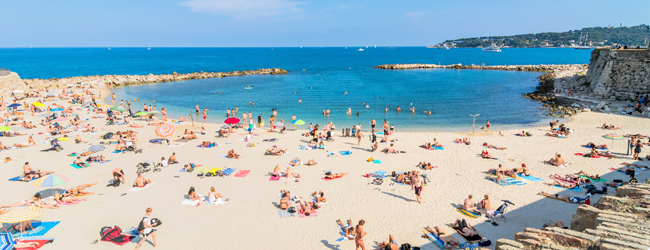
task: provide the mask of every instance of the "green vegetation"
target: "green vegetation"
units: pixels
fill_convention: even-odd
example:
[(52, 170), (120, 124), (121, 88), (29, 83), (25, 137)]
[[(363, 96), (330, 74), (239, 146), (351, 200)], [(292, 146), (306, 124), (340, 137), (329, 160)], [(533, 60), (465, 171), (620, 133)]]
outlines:
[(495, 44), (500, 47), (504, 46), (517, 47), (554, 47), (571, 46), (572, 44), (579, 45), (581, 33), (583, 43), (585, 40), (584, 36), (588, 34), (586, 46), (591, 42), (593, 46), (603, 46), (617, 44), (632, 46), (645, 46), (644, 41), (646, 37), (650, 40), (650, 26), (644, 24), (639, 26), (627, 27), (598, 27), (586, 28), (564, 32), (550, 32), (531, 34), (525, 34), (510, 36), (496, 36), (482, 37), (466, 38), (444, 41), (445, 44), (455, 43), (454, 47), (465, 48), (479, 47), (480, 46), (486, 47)]

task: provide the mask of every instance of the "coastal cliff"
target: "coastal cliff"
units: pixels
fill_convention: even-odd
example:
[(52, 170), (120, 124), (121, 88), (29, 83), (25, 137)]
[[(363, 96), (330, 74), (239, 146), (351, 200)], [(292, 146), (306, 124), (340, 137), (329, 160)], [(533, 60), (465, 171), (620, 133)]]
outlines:
[(0, 87), (2, 87), (0, 91), (3, 94), (7, 93), (13, 89), (23, 89), (27, 88), (31, 89), (52, 88), (59, 88), (68, 84), (87, 83), (98, 83), (109, 84), (113, 86), (121, 86), (139, 84), (178, 81), (197, 79), (215, 78), (239, 76), (252, 75), (268, 75), (287, 74), (288, 71), (278, 68), (272, 68), (268, 69), (264, 69), (224, 72), (200, 72), (180, 74), (177, 73), (156, 75), (151, 74), (147, 75), (120, 75), (86, 76), (69, 77), (65, 78), (37, 79), (20, 79), (16, 73), (10, 80), (4, 81), (0, 78)]

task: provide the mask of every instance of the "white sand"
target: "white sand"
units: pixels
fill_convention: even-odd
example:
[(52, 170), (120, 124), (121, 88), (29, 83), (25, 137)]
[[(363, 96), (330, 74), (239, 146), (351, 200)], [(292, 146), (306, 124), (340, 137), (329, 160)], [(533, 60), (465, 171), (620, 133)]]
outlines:
[[(582, 113), (567, 125), (577, 132), (565, 140), (543, 136), (548, 127), (528, 129), (535, 136), (525, 138), (513, 136), (521, 130), (502, 131), (504, 138), (495, 132), (472, 136), (472, 146), (453, 144), (453, 139), (470, 136), (462, 133), (399, 133), (391, 137), (399, 149), (409, 153), (396, 155), (366, 152), (370, 145), (367, 137), (363, 138), (360, 148), (356, 144), (356, 139), (339, 137), (341, 132), (336, 130), (334, 143), (327, 143), (328, 150), (352, 150), (352, 156), (327, 157), (324, 150), (299, 150), (298, 145), (307, 143), (309, 139), (299, 136), (304, 130), (283, 135), (257, 130), (261, 135), (253, 138), (260, 145), (252, 148), (247, 147), (240, 129), (229, 139), (214, 139), (215, 132), (221, 124), (196, 125), (195, 129), (205, 126), (209, 133), (179, 147), (157, 145), (150, 148), (149, 139), (156, 137), (152, 126), (136, 129), (142, 154), (113, 154), (114, 145), (100, 154), (114, 161), (103, 164), (94, 163), (89, 169), (75, 169), (69, 166), (74, 159), (66, 154), (84, 151), (90, 144), (75, 144), (73, 140), (62, 142), (63, 152), (39, 152), (49, 146), (42, 143), (46, 136), (37, 134), (43, 127), (18, 132), (33, 134), (39, 146), (0, 152), (2, 158), (27, 156), (26, 160), (0, 164), (0, 189), (4, 190), (0, 204), (9, 204), (23, 200), (44, 189), (28, 183), (3, 181), (22, 173), (22, 166), (27, 160), (35, 169), (53, 170), (71, 180), (60, 188), (95, 182), (99, 184), (86, 190), (97, 193), (78, 205), (66, 205), (57, 210), (46, 210), (38, 220), (62, 222), (44, 236), (56, 238), (55, 242), (42, 249), (113, 249), (120, 248), (108, 242), (90, 243), (98, 239), (100, 227), (117, 225), (125, 229), (137, 225), (148, 206), (153, 208), (153, 216), (163, 221), (156, 234), (161, 249), (354, 249), (354, 241), (334, 241), (340, 238), (336, 219), (366, 220), (366, 248), (374, 249), (376, 241), (385, 241), (392, 233), (400, 244), (405, 242), (428, 249), (437, 249), (421, 236), (423, 227), (441, 225), (448, 233), (453, 231), (443, 224), (451, 223), (457, 218), (466, 218), (488, 239), (510, 238), (527, 227), (537, 228), (550, 221), (561, 220), (568, 224), (577, 206), (536, 196), (541, 191), (584, 197), (584, 192), (578, 193), (555, 188), (539, 183), (502, 187), (486, 179), (483, 172), (502, 163), (508, 170), (525, 163), (532, 169), (533, 175), (549, 181), (548, 175), (555, 173), (563, 175), (584, 170), (590, 173), (605, 175), (606, 179), (618, 178), (628, 180), (623, 174), (610, 172), (609, 167), (618, 167), (622, 161), (633, 162), (629, 156), (618, 159), (593, 159), (574, 156), (578, 151), (586, 154), (589, 150), (580, 146), (588, 142), (613, 144), (600, 136), (608, 132), (650, 134), (646, 119), (596, 113)], [(366, 173), (381, 170), (390, 172), (416, 170), (415, 165), (423, 159), (441, 167), (433, 171), (424, 171), (432, 180), (423, 190), (424, 204), (414, 202), (415, 196), (409, 186), (389, 185), (392, 181), (386, 178), (382, 186), (368, 185), (373, 180), (360, 176)], [(134, 182), (136, 163), (148, 160), (159, 161), (161, 157), (169, 157), (174, 151), (182, 164), (169, 166), (158, 173), (147, 172), (144, 176), (154, 181), (155, 185), (139, 192), (127, 192), (130, 186), (106, 187), (114, 167), (125, 169), (127, 184)], [(302, 218), (280, 218), (274, 203), (278, 202), (277, 194), (282, 188), (308, 200), (312, 191), (323, 190), (329, 202), (317, 211), (318, 217)], [(516, 203), (508, 212), (508, 223), (500, 219), (497, 227), (485, 222), (485, 218), (469, 219), (456, 212), (452, 204), (461, 204), (468, 194), (473, 194), (477, 203), (484, 194), (490, 195), (495, 209), (503, 198)], [(227, 177), (198, 178), (195, 173), (179, 173), (180, 166), (189, 162), (217, 167), (252, 170), (246, 178)], [(302, 176), (298, 183), (284, 179), (272, 183), (267, 175), (277, 163), (285, 170), (289, 160), (297, 156), (305, 161), (313, 156), (319, 164), (315, 166), (299, 166), (293, 169)], [(198, 207), (180, 205), (190, 186), (195, 187), (199, 194), (206, 195), (212, 186), (229, 200), (224, 205), (214, 206), (203, 203)], [(504, 160), (486, 160), (479, 157), (483, 142), (509, 148), (502, 151), (490, 149), (490, 153)], [(542, 161), (550, 159), (556, 152), (562, 154), (572, 167), (567, 169), (544, 165)], [(435, 136), (446, 149), (429, 151), (417, 147), (427, 141), (431, 142)], [(340, 179), (329, 181), (320, 180), (325, 170), (351, 173)], [(263, 152), (273, 145), (290, 149), (284, 156), (264, 156)], [(27, 143), (27, 136), (0, 139), (4, 144)], [(244, 157), (238, 160), (219, 158), (232, 148)], [(596, 129), (605, 122), (621, 126), (623, 130), (611, 131)], [(215, 141), (222, 145), (209, 149), (196, 147), (202, 140)], [(82, 138), (96, 144), (104, 133), (82, 134)], [(616, 141), (611, 151), (625, 153), (625, 141)], [(106, 131), (128, 130), (125, 126), (105, 126)], [(189, 125), (176, 126), (176, 135), (180, 135)], [(105, 121), (90, 119), (91, 124), (100, 128)], [(373, 164), (365, 161), (372, 156), (383, 164)], [(648, 179), (648, 172), (640, 171), (639, 180)], [(27, 114), (25, 118), (38, 123), (40, 119)], [(272, 143), (261, 140), (276, 137), (281, 141)], [(153, 249), (152, 245), (145, 243), (140, 249)], [(136, 243), (128, 243), (123, 249), (134, 248)], [(91, 116), (84, 111), (79, 114), (85, 119)], [(380, 149), (388, 146), (380, 143)]]

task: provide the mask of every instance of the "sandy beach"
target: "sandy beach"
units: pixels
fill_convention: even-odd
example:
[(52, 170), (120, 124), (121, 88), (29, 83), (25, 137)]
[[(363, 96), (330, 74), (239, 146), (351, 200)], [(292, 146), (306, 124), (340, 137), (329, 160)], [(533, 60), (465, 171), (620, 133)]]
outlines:
[[(356, 138), (341, 137), (340, 126), (334, 133), (334, 142), (325, 142), (326, 150), (300, 150), (300, 145), (308, 145), (311, 138), (302, 136), (307, 130), (305, 125), (284, 135), (269, 131), (268, 126), (254, 130), (253, 142), (258, 143), (257, 147), (247, 147), (244, 129), (238, 129), (228, 138), (215, 138), (216, 132), (223, 124), (174, 124), (176, 130), (171, 145), (150, 144), (149, 139), (156, 138), (154, 127), (139, 119), (131, 122), (145, 127), (133, 128), (122, 125), (105, 126), (105, 119), (91, 119), (95, 114), (73, 105), (81, 120), (104, 131), (89, 133), (72, 130), (68, 135), (72, 140), (60, 142), (64, 150), (60, 152), (40, 152), (49, 147), (45, 127), (39, 124), (42, 117), (25, 114), (23, 118), (36, 124), (38, 128), (17, 130), (26, 135), (0, 138), (3, 145), (26, 144), (28, 135), (33, 135), (37, 146), (0, 151), (0, 159), (11, 157), (14, 161), (0, 163), (0, 189), (4, 190), (0, 204), (11, 204), (27, 199), (37, 192), (50, 193), (49, 188), (35, 186), (31, 183), (5, 180), (21, 175), (24, 162), (41, 171), (53, 171), (70, 179), (54, 189), (65, 189), (84, 184), (99, 183), (85, 190), (96, 193), (77, 205), (62, 205), (60, 209), (46, 209), (36, 221), (61, 221), (44, 236), (56, 239), (42, 249), (129, 249), (135, 247), (140, 237), (121, 247), (107, 242), (92, 243), (100, 238), (100, 229), (105, 226), (119, 226), (124, 229), (137, 226), (148, 207), (154, 208), (151, 217), (159, 218), (163, 223), (156, 232), (159, 249), (355, 249), (353, 240), (336, 241), (341, 238), (336, 220), (366, 221), (365, 249), (376, 249), (376, 242), (386, 241), (391, 233), (399, 244), (406, 243), (426, 249), (439, 249), (421, 235), (425, 226), (439, 226), (463, 243), (462, 238), (447, 225), (459, 218), (467, 219), (486, 239), (514, 238), (514, 234), (527, 227), (540, 228), (543, 224), (559, 220), (568, 224), (578, 205), (545, 198), (537, 195), (540, 191), (582, 197), (586, 194), (548, 186), (540, 182), (527, 182), (523, 185), (502, 186), (487, 179), (484, 172), (501, 164), (508, 170), (526, 164), (534, 175), (549, 183), (551, 174), (574, 174), (582, 170), (592, 174), (600, 174), (606, 179), (630, 179), (623, 174), (609, 171), (623, 162), (642, 164), (625, 155), (627, 139), (613, 142), (601, 136), (608, 133), (650, 135), (647, 119), (628, 116), (588, 112), (574, 116), (566, 125), (576, 132), (565, 138), (544, 136), (549, 127), (525, 128), (533, 137), (517, 137), (521, 129), (501, 130), (494, 124), (491, 132), (463, 133), (441, 132), (400, 132), (400, 128), (389, 138), (403, 154), (387, 155), (379, 151), (390, 145), (381, 143), (377, 152), (370, 152), (369, 125), (362, 126), (365, 136), (358, 147)], [(103, 164), (93, 163), (90, 168), (76, 169), (70, 166), (75, 158), (66, 156), (73, 152), (82, 152), (99, 143), (105, 132), (133, 130), (139, 134), (137, 144), (142, 153), (112, 153), (114, 145), (92, 155), (102, 155), (111, 161)], [(471, 219), (458, 213), (455, 207), (471, 194), (477, 203), (485, 194), (491, 197), (493, 207), (498, 207), (503, 199), (513, 202), (506, 215), (509, 221), (498, 220), (498, 227), (485, 222), (485, 217)], [(323, 191), (328, 202), (316, 211), (318, 216), (278, 218), (279, 190), (287, 190), (305, 200), (311, 200), (311, 192)], [(414, 191), (407, 185), (392, 184), (395, 178), (385, 178), (382, 185), (374, 185), (363, 175), (377, 171), (397, 172), (414, 170), (426, 174), (430, 180), (422, 192), (423, 204), (416, 203)], [(164, 167), (159, 173), (147, 172), (142, 175), (154, 184), (140, 191), (128, 191), (136, 176), (136, 164), (147, 161), (159, 162), (162, 156), (167, 158), (175, 152), (180, 163)], [(197, 177), (196, 173), (178, 172), (187, 163), (252, 171), (245, 177)], [(314, 166), (297, 166), (292, 170), (300, 175), (299, 182), (282, 178), (278, 181), (269, 181), (269, 174), (277, 164), (284, 171), (295, 156), (306, 162), (311, 156), (319, 163)], [(211, 187), (229, 200), (216, 207), (201, 201), (200, 206), (181, 205), (190, 187), (194, 187), (199, 195), (206, 195)], [(589, 142), (607, 144), (618, 159), (580, 157), (574, 153), (588, 153), (589, 149), (581, 146)], [(188, 142), (175, 142), (185, 129), (198, 130), (204, 126), (208, 133)], [(123, 168), (127, 185), (107, 187), (114, 168)], [(557, 153), (564, 155), (571, 168), (562, 168), (543, 164)], [(504, 150), (487, 149), (498, 161), (480, 158), (484, 143), (508, 148)], [(264, 152), (274, 145), (289, 149), (283, 156), (265, 156)], [(444, 146), (444, 150), (424, 150), (418, 146), (435, 139)], [(328, 181), (321, 179), (328, 170), (334, 173), (350, 172), (346, 177)], [(439, 167), (429, 172), (416, 168), (417, 162), (428, 161)], [(231, 148), (241, 155), (241, 159), (228, 159), (223, 157)], [(327, 152), (352, 151), (350, 156), (327, 157)], [(623, 128), (615, 131), (598, 129), (604, 122)], [(455, 138), (471, 137), (472, 145), (455, 144)], [(202, 140), (216, 142), (218, 146), (210, 148), (198, 148)], [(639, 171), (638, 181), (645, 181), (649, 176), (648, 171)], [(78, 133), (87, 143), (75, 144), (73, 137)], [(153, 245), (147, 242), (139, 249), (153, 249)], [(288, 120), (290, 115), (278, 110), (279, 116)], [(381, 164), (369, 163), (367, 158), (379, 159)], [(68, 100), (56, 100), (60, 104), (68, 108)], [(35, 102), (38, 98), (26, 98), (25, 103)], [(141, 109), (142, 103), (133, 103), (134, 109)], [(277, 142), (263, 142), (276, 137)], [(592, 197), (593, 204), (601, 195)]]

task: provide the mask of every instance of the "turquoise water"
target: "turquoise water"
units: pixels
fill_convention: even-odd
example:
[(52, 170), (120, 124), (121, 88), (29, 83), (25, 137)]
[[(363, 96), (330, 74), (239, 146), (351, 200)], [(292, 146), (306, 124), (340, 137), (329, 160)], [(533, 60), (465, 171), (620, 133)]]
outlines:
[[(538, 103), (522, 98), (521, 94), (533, 91), (538, 82), (534, 80), (541, 73), (525, 72), (434, 69), (426, 70), (384, 70), (371, 68), (376, 65), (394, 63), (486, 64), (491, 65), (514, 64), (555, 64), (588, 63), (590, 52), (571, 49), (504, 49), (502, 53), (483, 52), (479, 49), (456, 49), (444, 50), (409, 47), (385, 48), (367, 48), (362, 52), (350, 47), (346, 48), (155, 48), (149, 50), (142, 48), (78, 48), (0, 49), (0, 65), (18, 73), (24, 78), (45, 78), (84, 75), (170, 73), (174, 71), (181, 73), (204, 71), (227, 71), (277, 67), (291, 71), (288, 75), (235, 77), (121, 87), (115, 89), (118, 100), (138, 97), (145, 101), (155, 99), (159, 110), (163, 106), (170, 110), (170, 117), (187, 116), (196, 104), (209, 108), (208, 122), (221, 122), (225, 119), (226, 109), (238, 106), (240, 111), (251, 111), (255, 117), (261, 113), (267, 122), (273, 108), (277, 108), (281, 118), (288, 120), (294, 114), (308, 123), (323, 124), (331, 120), (338, 126), (365, 125), (373, 118), (380, 123), (385, 118), (400, 130), (471, 130), (472, 120), (469, 114), (480, 114), (476, 122), (482, 127), (487, 119), (495, 126), (532, 125), (545, 121)], [(329, 117), (323, 116), (321, 112), (326, 109), (332, 110)], [(404, 109), (400, 114), (394, 111), (396, 105)], [(346, 116), (347, 107), (352, 109), (352, 116)], [(423, 114), (423, 110), (432, 110), (432, 115)], [(141, 110), (142, 103), (136, 103), (134, 107)], [(410, 106), (416, 108), (415, 114), (409, 111)], [(383, 111), (389, 104), (391, 108), (387, 113)], [(243, 89), (248, 85), (253, 86), (252, 90)]]

